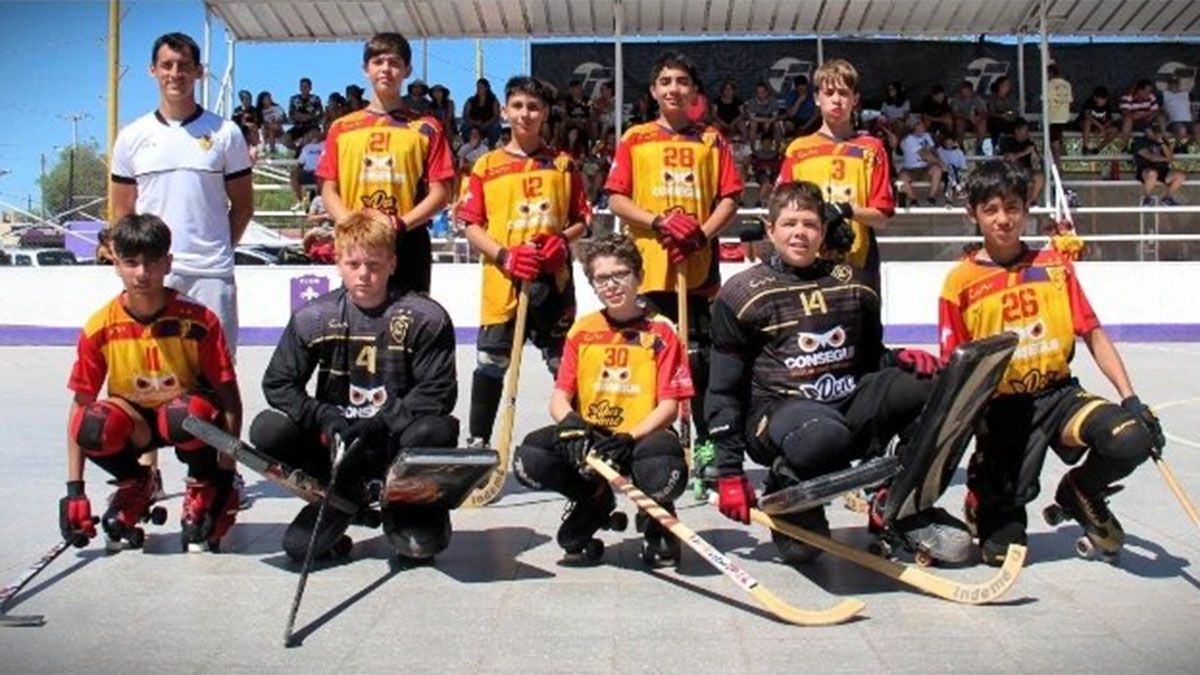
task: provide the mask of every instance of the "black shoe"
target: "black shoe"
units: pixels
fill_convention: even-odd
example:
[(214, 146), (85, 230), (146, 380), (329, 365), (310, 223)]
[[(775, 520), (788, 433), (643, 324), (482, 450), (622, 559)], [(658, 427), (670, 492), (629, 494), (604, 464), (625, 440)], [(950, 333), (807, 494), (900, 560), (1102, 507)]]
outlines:
[[(797, 566), (810, 562), (816, 558), (823, 552), (821, 548), (802, 542), (772, 528), (771, 536), (780, 554), (781, 559), (788, 565)], [(776, 515), (775, 518), (795, 526), (826, 537), (830, 536), (830, 528), (823, 506), (811, 510), (788, 514)]]
[[(638, 516), (644, 519), (639, 529), (644, 530), (643, 557), (649, 565), (659, 561), (670, 561), (676, 563), (680, 560), (681, 546), (677, 537), (661, 524), (658, 520), (646, 515), (639, 509)], [(661, 504), (663, 509), (674, 515), (676, 511), (674, 503)]]
[(556, 536), (557, 543), (568, 553), (578, 553), (591, 542), (596, 532), (609, 523), (611, 515), (615, 508), (615, 497), (610, 487), (605, 483), (601, 488), (600, 493), (588, 499), (568, 502), (563, 515), (563, 519)]

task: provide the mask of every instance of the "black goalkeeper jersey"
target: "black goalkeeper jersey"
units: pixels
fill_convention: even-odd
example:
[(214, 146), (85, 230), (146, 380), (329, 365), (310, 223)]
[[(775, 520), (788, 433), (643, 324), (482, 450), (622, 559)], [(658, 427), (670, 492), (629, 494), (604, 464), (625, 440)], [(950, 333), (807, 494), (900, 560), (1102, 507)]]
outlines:
[[(283, 412), (304, 428), (318, 428), (320, 417), (334, 406), (347, 418), (365, 418), (382, 415), (390, 430), (398, 434), (418, 416), (451, 414), (457, 399), (454, 329), (449, 315), (436, 301), (417, 293), (392, 294), (384, 305), (374, 311), (364, 311), (353, 304), (343, 288), (324, 295), (295, 313), (286, 328), (262, 379), (267, 403)], [(315, 395), (307, 394), (307, 385), (314, 370), (318, 371)]]

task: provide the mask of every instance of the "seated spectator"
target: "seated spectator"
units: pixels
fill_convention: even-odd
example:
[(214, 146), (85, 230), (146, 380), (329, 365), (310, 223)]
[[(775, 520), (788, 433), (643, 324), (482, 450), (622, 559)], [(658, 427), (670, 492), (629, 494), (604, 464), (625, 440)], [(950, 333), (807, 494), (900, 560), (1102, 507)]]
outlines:
[(1128, 147), (1133, 131), (1143, 131), (1159, 118), (1159, 105), (1154, 83), (1148, 79), (1141, 79), (1126, 94), (1121, 97), (1120, 108), (1122, 121), (1121, 142), (1123, 147)]
[(923, 120), (918, 118), (910, 131), (900, 142), (902, 157), (902, 166), (898, 177), (907, 203), (916, 206), (918, 203), (913, 186), (913, 181), (928, 180), (930, 184), (927, 202), (932, 206), (937, 204), (937, 194), (945, 171), (938, 157), (933, 138), (927, 131)]
[(955, 136), (961, 139), (969, 132), (974, 133), (975, 145), (974, 152), (978, 154), (982, 153), (982, 141), (987, 135), (987, 103), (976, 92), (973, 84), (967, 80), (959, 84), (957, 93), (950, 101), (950, 107), (953, 120), (953, 131)]
[(589, 146), (586, 134), (578, 127), (568, 127), (565, 139), (560, 149), (570, 154), (577, 164), (581, 163), (589, 152)]
[(1012, 134), (1019, 117), (1016, 95), (1015, 97), (1011, 80), (1006, 74), (996, 79), (991, 86), (991, 96), (987, 99), (988, 115), (988, 131), (994, 147), (998, 147), (1003, 138)]
[(648, 92), (642, 92), (634, 102), (628, 123), (632, 125), (653, 121), (658, 118), (658, 106)]
[(327, 121), (336, 120), (351, 111), (345, 98), (338, 92), (332, 92), (327, 99), (327, 104), (324, 117)]
[(1174, 151), (1163, 135), (1163, 128), (1157, 123), (1153, 123), (1146, 127), (1143, 137), (1134, 139), (1131, 150), (1134, 160), (1136, 173), (1143, 186), (1142, 206), (1153, 204), (1155, 191), (1161, 182), (1165, 187), (1165, 191), (1160, 204), (1173, 207), (1178, 204), (1175, 194), (1185, 181), (1186, 177), (1182, 172), (1172, 169), (1171, 164), (1174, 160)]
[(1180, 78), (1176, 76), (1171, 76), (1168, 81), (1168, 89), (1162, 92), (1162, 106), (1164, 120), (1166, 124), (1165, 128), (1177, 136), (1181, 134), (1186, 138), (1188, 129), (1192, 122), (1192, 113), (1189, 92), (1183, 90)]
[(591, 114), (589, 138), (596, 139), (601, 139), (608, 129), (614, 129), (615, 90), (612, 81), (605, 81), (600, 84), (597, 97), (591, 103)]
[(457, 135), (455, 124), (455, 107), (454, 102), (451, 98), (448, 88), (440, 84), (434, 84), (430, 90), (430, 105), (428, 114), (436, 119), (441, 123), (449, 141), (453, 144), (453, 140)]
[(468, 137), (470, 128), (478, 128), (489, 146), (494, 145), (500, 136), (501, 118), (499, 100), (491, 90), (489, 81), (485, 78), (481, 78), (477, 81), (475, 94), (468, 98), (464, 104), (462, 119), (462, 134), (464, 138)]
[(258, 109), (254, 104), (251, 92), (247, 90), (240, 90), (239, 95), (239, 106), (234, 109), (231, 118), (241, 131), (249, 147), (254, 147), (261, 143), (260, 129), (262, 125), (261, 115)]
[(299, 147), (298, 142), (313, 129), (320, 128), (324, 115), (324, 111), (321, 99), (318, 95), (312, 93), (312, 84), (310, 79), (306, 77), (299, 81), (300, 93), (291, 96), (289, 103), (288, 116), (293, 126), (288, 131), (285, 137), (285, 144), (294, 149)]
[(483, 134), (479, 127), (473, 126), (469, 128), (466, 140), (459, 148), (457, 153), (458, 161), (458, 172), (462, 175), (468, 175), (473, 168), (475, 161), (490, 149), (485, 142)]
[(793, 78), (793, 85), (784, 100), (784, 119), (785, 135), (800, 135), (809, 132), (809, 127), (817, 115), (817, 110), (814, 95), (807, 77), (800, 75)]
[[(1082, 151), (1083, 155), (1096, 154), (1118, 136), (1118, 131), (1108, 89), (1102, 85), (1095, 88), (1080, 112), (1080, 127), (1082, 139)], [(1091, 143), (1091, 137), (1095, 134), (1103, 135), (1101, 142), (1094, 147)]]
[(257, 106), (262, 124), (261, 130), (262, 142), (266, 147), (269, 154), (273, 155), (276, 150), (277, 144), (284, 136), (283, 125), (287, 119), (286, 113), (278, 104), (274, 102), (269, 92), (261, 91), (257, 99)]
[(352, 84), (345, 87), (345, 96), (347, 112), (354, 112), (366, 108), (368, 103), (364, 98), (365, 89), (357, 85)]
[(702, 82), (698, 81), (695, 84), (696, 91), (688, 108), (687, 115), (692, 124), (697, 126), (702, 127), (708, 124), (710, 119), (709, 114), (709, 99)]
[(410, 83), (407, 88), (407, 94), (402, 97), (402, 103), (406, 108), (419, 115), (423, 115), (428, 114), (431, 106), (431, 102), (428, 96), (428, 88), (425, 82), (421, 79), (417, 79)]
[(603, 185), (607, 177), (615, 153), (616, 141), (614, 128), (607, 128), (600, 140), (595, 143), (590, 153), (585, 156), (581, 164), (581, 170), (587, 182), (587, 192), (589, 200), (599, 208), (605, 208), (607, 196), (603, 189)]
[(929, 93), (922, 100), (918, 111), (928, 131), (935, 136), (952, 131), (954, 127), (952, 113), (946, 94), (944, 86), (938, 84), (933, 86)]
[(586, 137), (591, 116), (591, 103), (583, 93), (582, 81), (573, 80), (568, 83), (568, 92), (565, 99), (565, 120), (561, 130), (564, 148), (566, 144), (566, 135), (572, 129), (579, 129)]
[(745, 104), (744, 110), (747, 121), (747, 129), (749, 140), (754, 148), (758, 148), (763, 137), (768, 136), (774, 141), (774, 145), (778, 146), (782, 140), (783, 133), (778, 102), (772, 94), (769, 86), (764, 82), (760, 81), (756, 85), (754, 97)]
[(937, 151), (938, 158), (945, 171), (945, 195), (948, 202), (965, 196), (963, 190), (963, 182), (967, 173), (966, 158), (957, 138), (950, 131), (940, 135)]
[(1063, 155), (1062, 137), (1063, 133), (1070, 121), (1071, 107), (1073, 103), (1073, 90), (1069, 81), (1062, 77), (1056, 64), (1051, 63), (1047, 66), (1048, 86), (1047, 105), (1048, 111), (1049, 135), (1051, 144), (1052, 155), (1056, 160)]
[(1045, 177), (1042, 162), (1036, 146), (1030, 135), (1030, 130), (1028, 122), (1022, 118), (1018, 118), (1011, 136), (1004, 137), (1000, 144), (1000, 151), (1005, 160), (1012, 162), (1025, 169), (1031, 177), (1027, 199), (1027, 204), (1031, 207), (1038, 200), (1044, 186)]
[(314, 128), (298, 140), (299, 149), (297, 155), (297, 164), (291, 169), (290, 180), (293, 193), (297, 201), (292, 207), (292, 211), (300, 211), (304, 209), (305, 203), (305, 188), (311, 189), (310, 198), (316, 194), (317, 180), (315, 174), (318, 162), (325, 145), (327, 126)]
[(891, 81), (886, 85), (880, 109), (881, 114), (894, 134), (902, 138), (909, 129), (909, 120), (911, 113), (911, 105), (901, 83), (897, 81)]
[(721, 85), (718, 98), (712, 101), (712, 114), (713, 124), (726, 136), (731, 138), (741, 134), (744, 121), (742, 109), (744, 102), (736, 93), (736, 87), (732, 81), (727, 80)]

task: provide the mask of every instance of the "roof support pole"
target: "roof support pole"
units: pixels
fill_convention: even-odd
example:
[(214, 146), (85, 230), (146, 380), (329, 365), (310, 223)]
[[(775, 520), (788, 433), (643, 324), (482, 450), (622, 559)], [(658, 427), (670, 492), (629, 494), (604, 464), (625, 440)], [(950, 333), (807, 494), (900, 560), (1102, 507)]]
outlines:
[(817, 66), (820, 67), (824, 62), (824, 54), (823, 37), (819, 34), (816, 35), (816, 52)]
[(622, 0), (617, 0), (614, 4), (614, 60), (613, 77), (615, 86), (614, 121), (615, 136), (618, 140), (622, 137), (623, 129), (624, 94), (623, 61), (623, 20), (624, 8)]
[[(1026, 116), (1026, 96), (1025, 63), (1024, 36), (1023, 33), (1018, 33), (1017, 38), (1017, 73), (1018, 109), (1020, 118)], [(1024, 31), (1026, 27), (1022, 26), (1018, 29)]]
[(481, 39), (476, 38), (474, 42), (475, 46), (475, 58), (476, 80), (484, 78), (484, 66), (483, 53)]
[[(118, 131), (118, 114), (120, 65), (119, 61), (120, 53), (120, 0), (110, 0), (108, 22), (108, 72), (107, 95), (107, 133), (106, 156), (111, 166), (112, 151)], [(106, 181), (108, 188), (107, 214), (110, 221), (112, 216), (112, 181)]]
[(227, 85), (223, 92), (225, 115), (231, 115), (234, 108), (233, 103), (235, 91), (236, 40), (232, 35), (227, 33)]
[(1046, 0), (1040, 0), (1039, 5), (1040, 37), (1040, 59), (1039, 68), (1041, 87), (1041, 101), (1043, 153), (1042, 151), (1044, 186), (1044, 202), (1046, 206), (1052, 206), (1051, 196), (1053, 194), (1052, 177), (1056, 175), (1051, 170), (1051, 164), (1054, 160), (1051, 146), (1049, 124), (1048, 76), (1047, 67), (1050, 62), (1048, 39), (1047, 14)]
[(201, 106), (206, 109), (209, 109), (210, 97), (210, 81), (213, 75), (209, 72), (212, 61), (211, 52), (211, 36), (212, 32), (211, 19), (211, 14), (206, 3), (204, 10), (202, 54), (201, 65), (203, 68), (203, 73), (201, 85)]

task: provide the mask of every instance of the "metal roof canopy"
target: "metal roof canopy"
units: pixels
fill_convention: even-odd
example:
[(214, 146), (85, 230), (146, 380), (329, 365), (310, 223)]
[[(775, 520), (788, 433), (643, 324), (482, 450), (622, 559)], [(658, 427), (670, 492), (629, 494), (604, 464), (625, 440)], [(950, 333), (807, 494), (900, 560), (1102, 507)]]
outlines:
[[(625, 35), (650, 36), (693, 35), (891, 35), (939, 37), (1038, 33), (1039, 0), (394, 0), (386, 1), (204, 0), (207, 10), (218, 16), (237, 42), (258, 42), (360, 40), (382, 31), (398, 31), (410, 38), (536, 38), (613, 36), (616, 14), (620, 7)], [(1046, 10), (1049, 33), (1056, 35), (1095, 36), (1200, 36), (1200, 2), (1189, 0), (1048, 0)]]

